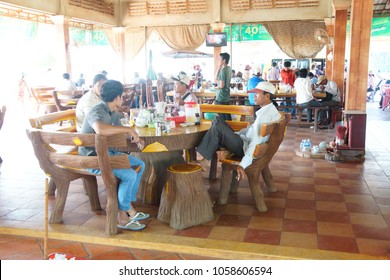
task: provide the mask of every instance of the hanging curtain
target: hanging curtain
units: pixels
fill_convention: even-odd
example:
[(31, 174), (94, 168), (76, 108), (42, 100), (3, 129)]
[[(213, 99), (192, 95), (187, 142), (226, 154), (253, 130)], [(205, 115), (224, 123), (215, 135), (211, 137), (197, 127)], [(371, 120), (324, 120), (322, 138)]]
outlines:
[[(131, 60), (140, 52), (144, 45), (151, 32), (152, 31), (148, 28), (145, 35), (145, 27), (137, 28), (125, 28), (125, 54), (126, 60)], [(115, 38), (115, 33), (112, 29), (108, 29), (104, 31), (111, 45), (115, 52), (119, 52), (121, 47), (116, 43)]]
[(200, 46), (201, 46), (205, 39), (206, 35), (210, 29), (210, 25), (192, 25), (190, 26), (176, 26), (156, 27), (157, 31), (163, 40), (167, 45), (173, 49), (182, 50), (194, 50)]
[(319, 51), (320, 52), (324, 45), (314, 40), (314, 33), (315, 29), (320, 28), (326, 30), (326, 26), (324, 22), (304, 21), (281, 21), (279, 22), (267, 22), (263, 24), (266, 29), (276, 43), (285, 54), (292, 58), (300, 59), (305, 58), (315, 58)]

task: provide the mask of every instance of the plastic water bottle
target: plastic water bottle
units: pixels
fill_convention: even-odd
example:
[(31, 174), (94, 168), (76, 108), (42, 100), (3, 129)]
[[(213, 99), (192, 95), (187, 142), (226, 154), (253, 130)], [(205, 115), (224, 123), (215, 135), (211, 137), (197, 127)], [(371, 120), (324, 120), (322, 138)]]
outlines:
[(305, 140), (304, 144), (304, 148), (306, 151), (310, 150), (311, 146), (311, 140), (309, 139), (305, 139), (304, 142)]
[(301, 140), (300, 147), (301, 150), (305, 150), (304, 149), (305, 145), (304, 147), (305, 144), (305, 140)]

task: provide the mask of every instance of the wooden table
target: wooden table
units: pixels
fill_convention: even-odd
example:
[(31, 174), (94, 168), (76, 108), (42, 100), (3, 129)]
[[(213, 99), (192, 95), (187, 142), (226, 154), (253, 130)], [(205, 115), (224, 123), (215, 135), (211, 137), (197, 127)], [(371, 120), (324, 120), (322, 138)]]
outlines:
[[(203, 91), (205, 92), (199, 92), (193, 93), (199, 98), (215, 98), (216, 96), (216, 91), (208, 90)], [(236, 92), (232, 91), (230, 92), (230, 96), (233, 97), (240, 97), (247, 98), (249, 94), (245, 91), (241, 90)], [(294, 98), (296, 97), (296, 93), (275, 93), (274, 96), (276, 98), (281, 98), (290, 97)], [(313, 95), (316, 98), (324, 98), (326, 97), (326, 93), (324, 92), (314, 92)], [(174, 91), (169, 91), (168, 93), (167, 91), (167, 96), (172, 96), (174, 95)]]
[(184, 128), (178, 125), (170, 130), (172, 132), (166, 133), (156, 134), (156, 129), (145, 127), (141, 128), (137, 127), (133, 127), (134, 129), (145, 142), (145, 146), (152, 144), (156, 142), (164, 145), (168, 151), (162, 152), (148, 152), (140, 153), (135, 144), (128, 142), (128, 147), (127, 152), (132, 152), (132, 155), (141, 158), (145, 163), (145, 169), (137, 195), (138, 199), (148, 204), (158, 204), (160, 200), (162, 190), (166, 180), (167, 168), (173, 164), (185, 163), (183, 155), (183, 150), (186, 150), (186, 157), (189, 160), (194, 159), (196, 154), (195, 149), (203, 138), (206, 133), (211, 126), (211, 122), (205, 122), (198, 125), (190, 126)]

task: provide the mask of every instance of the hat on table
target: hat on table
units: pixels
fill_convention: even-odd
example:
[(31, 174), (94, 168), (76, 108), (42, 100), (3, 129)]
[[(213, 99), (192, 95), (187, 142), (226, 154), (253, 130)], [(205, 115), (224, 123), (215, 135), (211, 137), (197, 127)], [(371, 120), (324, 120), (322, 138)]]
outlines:
[(317, 83), (316, 81), (317, 86), (319, 83), (320, 85), (322, 81), (327, 80), (327, 77), (323, 75), (320, 75), (318, 78)]
[(266, 81), (262, 81), (264, 82), (259, 82), (255, 88), (248, 91), (249, 92), (258, 92), (258, 90), (261, 90), (268, 93), (273, 94), (274, 94), (276, 90), (275, 86), (271, 83)]
[(188, 86), (189, 86), (190, 82), (190, 78), (184, 73), (180, 72), (178, 76), (174, 76), (171, 78), (175, 81), (179, 81), (179, 82), (184, 84)]

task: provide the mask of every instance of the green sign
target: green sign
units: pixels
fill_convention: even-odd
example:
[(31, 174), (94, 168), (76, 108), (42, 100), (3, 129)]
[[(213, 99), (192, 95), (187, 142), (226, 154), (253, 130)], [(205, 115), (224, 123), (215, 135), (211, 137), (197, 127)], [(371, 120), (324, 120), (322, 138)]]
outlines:
[(108, 40), (104, 31), (98, 30), (94, 30), (93, 33), (93, 45), (110, 45), (109, 41)]
[[(272, 40), (272, 38), (266, 30), (263, 25), (259, 24), (235, 24), (233, 25), (232, 26), (232, 38), (233, 42), (253, 41), (264, 40)], [(230, 40), (230, 32), (231, 26), (226, 26), (223, 31), (227, 33), (228, 34), (227, 38), (229, 42)]]
[(104, 31), (96, 30), (93, 31), (75, 28), (70, 28), (70, 35), (73, 41), (79, 46), (92, 45), (104, 46), (109, 45), (109, 42)]

